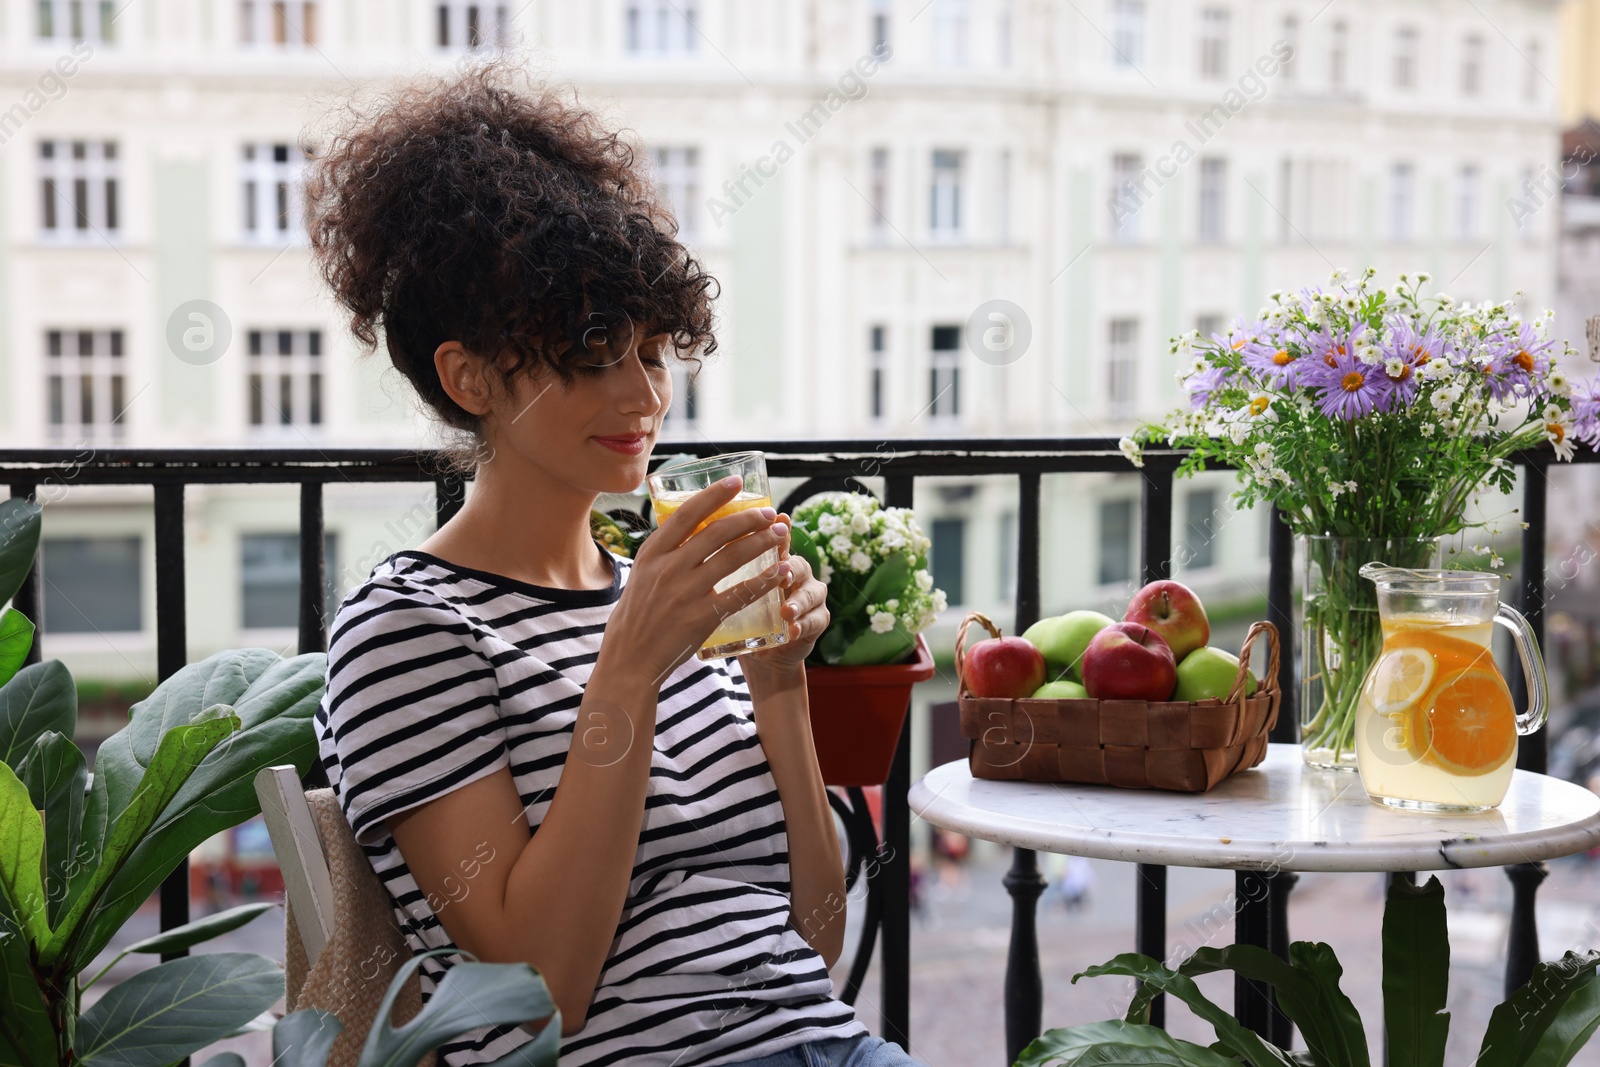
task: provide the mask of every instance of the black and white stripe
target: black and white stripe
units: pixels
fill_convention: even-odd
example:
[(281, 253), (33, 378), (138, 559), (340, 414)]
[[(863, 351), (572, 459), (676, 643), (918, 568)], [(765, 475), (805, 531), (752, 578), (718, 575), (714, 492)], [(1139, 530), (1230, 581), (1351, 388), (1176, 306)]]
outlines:
[[(562, 1067), (619, 1064), (683, 1067), (732, 1063), (764, 1056), (804, 1042), (867, 1033), (850, 1007), (836, 1000), (822, 959), (789, 924), (790, 890), (786, 832), (779, 795), (755, 731), (749, 694), (737, 661), (690, 660), (668, 677), (661, 689), (644, 821), (626, 902), (583, 1029), (562, 1042)], [(566, 760), (582, 695), (631, 563), (602, 552), (614, 564), (611, 588), (581, 591), (549, 589), (462, 567), (413, 550), (390, 556), (341, 606), (330, 638), (328, 691), (317, 717), (320, 757), (360, 844), (395, 901), (395, 916), (413, 952), (455, 946), (409, 872), (383, 820), (509, 766), (533, 831), (542, 823)], [(532, 1038), (518, 1027), (485, 1027), (441, 1048), (448, 1067), (488, 1063)], [(460, 953), (426, 959), (419, 970), (425, 1001)]]

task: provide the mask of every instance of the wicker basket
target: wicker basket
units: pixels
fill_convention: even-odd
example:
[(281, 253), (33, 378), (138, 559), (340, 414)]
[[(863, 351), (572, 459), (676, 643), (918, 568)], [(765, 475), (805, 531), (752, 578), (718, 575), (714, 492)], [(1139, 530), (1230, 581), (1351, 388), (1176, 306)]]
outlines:
[[(961, 734), (971, 740), (969, 767), (974, 778), (1079, 783), (1203, 793), (1230, 775), (1255, 766), (1265, 757), (1269, 732), (1277, 718), (1281, 695), (1278, 680), (1280, 645), (1277, 629), (1267, 621), (1253, 623), (1241, 651), (1239, 672), (1227, 698), (1190, 702), (1121, 700), (979, 698), (968, 694), (962, 669), (968, 627), (976, 621), (997, 638), (1001, 632), (989, 619), (975, 611), (962, 620), (955, 640)], [(1254, 696), (1244, 696), (1252, 646), (1257, 636), (1265, 636), (1268, 648), (1268, 666)]]

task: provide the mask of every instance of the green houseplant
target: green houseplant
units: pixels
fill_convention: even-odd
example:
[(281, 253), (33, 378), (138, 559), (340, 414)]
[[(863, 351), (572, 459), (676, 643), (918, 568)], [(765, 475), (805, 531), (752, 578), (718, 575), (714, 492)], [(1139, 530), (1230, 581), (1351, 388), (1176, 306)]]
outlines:
[[(1024, 1049), (1015, 1067), (1124, 1064), (1236, 1067), (1240, 1062), (1256, 1067), (1372, 1067), (1361, 1018), (1339, 985), (1343, 970), (1330, 945), (1298, 941), (1291, 946), (1287, 963), (1264, 949), (1247, 945), (1199, 949), (1174, 970), (1145, 955), (1128, 953), (1074, 976), (1126, 975), (1142, 982), (1124, 1018), (1050, 1031)], [(1389, 1064), (1399, 1067), (1444, 1067), (1450, 1016), (1446, 1010), (1449, 952), (1443, 889), (1436, 876), (1420, 887), (1393, 880), (1389, 889), (1382, 929), (1384, 1015)], [(1559, 961), (1537, 964), (1531, 979), (1493, 1010), (1474, 1067), (1565, 1067), (1600, 1025), (1600, 952), (1567, 953)], [(1303, 1035), (1306, 1050), (1283, 1050), (1252, 1033), (1200, 992), (1193, 977), (1228, 970), (1273, 987), (1280, 1007)], [(1178, 1039), (1149, 1024), (1150, 1003), (1159, 993), (1170, 993), (1215, 1027), (1217, 1041), (1209, 1047)]]
[[(136, 910), (198, 844), (259, 812), (252, 779), (262, 767), (290, 762), (303, 772), (316, 752), (311, 719), (323, 691), (326, 658), (318, 654), (285, 659), (266, 649), (233, 650), (181, 669), (130, 711), (130, 722), (99, 747), (93, 775), (73, 742), (78, 705), (72, 676), (58, 660), (23, 666), (35, 635), (32, 623), (12, 607), (0, 617), (0, 1005), (0, 1067), (51, 1067), (76, 1063), (160, 1067), (246, 1027), (283, 994), (282, 969), (275, 961), (249, 953), (221, 952), (178, 958), (136, 974), (84, 1008), (81, 995), (110, 969), (86, 978), (84, 972)], [(0, 505), (0, 601), (9, 601), (20, 588), (38, 550), (40, 509), (15, 498)], [(177, 952), (248, 922), (271, 905), (259, 903), (204, 918), (130, 946), (119, 954)]]

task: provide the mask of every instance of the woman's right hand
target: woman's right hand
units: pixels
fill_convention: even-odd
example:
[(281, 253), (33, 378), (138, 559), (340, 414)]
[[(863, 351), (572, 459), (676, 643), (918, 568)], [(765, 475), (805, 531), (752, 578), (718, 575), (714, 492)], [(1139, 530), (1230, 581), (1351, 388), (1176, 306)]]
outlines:
[(787, 575), (788, 562), (781, 562), (761, 575), (717, 593), (713, 586), (768, 550), (788, 548), (789, 526), (777, 520), (773, 508), (750, 508), (724, 516), (696, 531), (711, 515), (737, 497), (742, 482), (735, 475), (693, 494), (641, 546), (621, 597), (606, 626), (601, 652), (625, 655), (619, 665), (649, 671), (651, 687), (657, 688), (673, 670), (696, 652), (724, 618), (779, 586)]

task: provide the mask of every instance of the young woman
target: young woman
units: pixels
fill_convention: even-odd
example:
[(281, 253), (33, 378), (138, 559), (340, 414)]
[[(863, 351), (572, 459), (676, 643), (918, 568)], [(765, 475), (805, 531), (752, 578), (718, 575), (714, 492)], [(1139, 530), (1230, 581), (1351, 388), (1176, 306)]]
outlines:
[[(732, 1064), (889, 1066), (914, 1064), (899, 1047), (869, 1036), (850, 1007), (833, 998), (828, 969), (841, 953), (846, 903), (840, 849), (809, 732), (803, 660), (826, 624), (825, 588), (788, 549), (788, 517), (749, 509), (695, 528), (739, 491), (736, 481), (703, 490), (663, 523), (632, 562), (609, 554), (588, 533), (596, 496), (638, 488), (671, 398), (670, 361), (713, 352), (712, 281), (679, 242), (628, 146), (559, 93), (520, 88), (510, 73), (489, 66), (436, 85), (409, 87), (348, 128), (318, 158), (308, 187), (313, 253), (360, 340), (375, 347), (380, 328), (390, 359), (435, 416), (471, 439), (479, 460), (466, 506), (417, 550), (394, 553), (345, 599), (331, 630), (327, 697), (317, 718), (321, 759), (353, 829), (387, 888), (411, 950), (456, 949), (421, 966), (425, 999), (464, 952), (486, 962), (528, 962), (544, 976), (562, 1016), (563, 1066)], [(789, 642), (742, 658), (701, 663), (693, 653), (727, 612), (774, 587), (783, 590)], [(484, 1027), (441, 1049), (450, 1067), (491, 1062), (531, 1039), (537, 1027)], [(786, 560), (761, 577), (716, 595), (716, 581), (774, 545)]]

